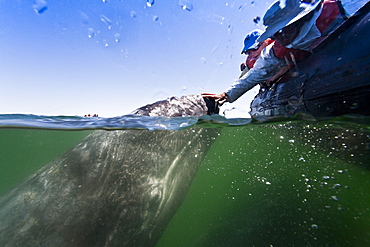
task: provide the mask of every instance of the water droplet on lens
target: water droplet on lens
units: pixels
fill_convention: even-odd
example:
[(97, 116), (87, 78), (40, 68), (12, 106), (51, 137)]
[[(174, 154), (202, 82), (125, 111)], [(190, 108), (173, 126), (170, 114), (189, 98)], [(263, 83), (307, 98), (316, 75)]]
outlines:
[(148, 7), (152, 7), (154, 5), (155, 1), (153, 0), (147, 0), (147, 5)]
[(35, 12), (37, 13), (35, 14), (40, 14), (44, 13), (47, 9), (47, 2), (44, 0), (37, 0), (34, 2), (36, 3), (31, 6), (33, 7)]
[(118, 33), (117, 33), (115, 34), (114, 35), (115, 40), (117, 43), (120, 42), (120, 37), (122, 36)]
[(225, 20), (225, 17), (220, 15), (215, 14), (211, 17), (211, 21), (214, 22), (221, 24), (223, 24)]
[(258, 24), (259, 20), (260, 22), (260, 17), (258, 16), (256, 16), (253, 20), (254, 23)]
[(88, 36), (89, 38), (93, 38), (95, 35), (94, 29), (93, 28), (89, 28), (87, 29), (88, 31)]
[(108, 29), (111, 29), (112, 27), (112, 21), (106, 16), (102, 14), (101, 16), (100, 14), (100, 20), (108, 26)]
[(205, 64), (206, 62), (206, 58), (205, 57), (201, 57), (200, 61), (201, 61), (202, 64)]
[(86, 25), (89, 23), (89, 18), (87, 14), (82, 12), (81, 11), (81, 15), (82, 23)]
[(137, 16), (136, 12), (135, 11), (131, 11), (130, 14), (130, 15), (132, 18), (136, 18)]
[(228, 32), (230, 35), (233, 31), (234, 27), (231, 25), (229, 25), (228, 28)]
[(193, 4), (188, 0), (180, 0), (179, 3), (179, 4), (183, 10), (192, 11), (193, 9)]

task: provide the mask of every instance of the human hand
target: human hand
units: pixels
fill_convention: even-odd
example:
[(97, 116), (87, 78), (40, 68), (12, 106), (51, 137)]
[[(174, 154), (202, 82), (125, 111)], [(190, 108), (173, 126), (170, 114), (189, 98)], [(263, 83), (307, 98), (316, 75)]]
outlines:
[(229, 98), (228, 97), (226, 93), (215, 94), (213, 93), (202, 93), (201, 95), (204, 97), (210, 98), (215, 100), (215, 102), (217, 102), (220, 106), (224, 104), (224, 103), (228, 101)]
[(269, 87), (274, 83), (275, 79), (276, 78), (271, 78), (267, 80), (266, 79), (265, 84)]
[(243, 62), (240, 66), (240, 70), (242, 71), (246, 68), (246, 64), (244, 63)]

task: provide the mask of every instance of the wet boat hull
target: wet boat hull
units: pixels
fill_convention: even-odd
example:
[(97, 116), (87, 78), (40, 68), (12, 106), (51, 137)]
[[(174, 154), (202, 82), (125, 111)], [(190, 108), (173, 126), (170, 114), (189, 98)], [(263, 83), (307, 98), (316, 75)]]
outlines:
[(251, 104), (251, 115), (254, 117), (264, 116), (265, 117), (272, 117), (281, 116), (290, 117), (300, 113), (308, 114), (315, 117), (322, 117), (337, 116), (347, 114), (355, 114), (370, 115), (370, 102), (367, 97), (370, 92), (370, 46), (367, 44), (370, 39), (370, 16), (369, 12), (370, 8), (370, 4), (368, 3), (344, 23), (315, 49), (313, 54), (297, 65), (298, 75), (289, 79), (284, 82), (275, 84), (269, 88), (262, 88)]

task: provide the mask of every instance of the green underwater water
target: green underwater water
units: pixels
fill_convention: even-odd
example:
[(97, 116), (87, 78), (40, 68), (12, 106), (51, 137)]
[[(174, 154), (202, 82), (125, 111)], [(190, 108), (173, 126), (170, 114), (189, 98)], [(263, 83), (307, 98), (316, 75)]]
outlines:
[[(370, 133), (368, 125), (352, 123), (318, 122), (298, 122), (257, 123), (233, 127), (213, 125), (221, 130), (200, 166), (184, 202), (166, 229), (156, 246), (330, 246), (368, 246), (370, 241)], [(0, 164), (1, 194), (10, 189), (83, 139), (90, 131), (68, 131), (17, 129), (0, 129)]]
[(166, 229), (157, 246), (339, 246), (369, 246), (370, 240), (370, 149), (369, 129), (355, 124), (299, 123), (252, 125), (233, 128), (223, 128), (200, 167), (184, 202)]
[(38, 170), (67, 150), (72, 147), (92, 131), (64, 131), (46, 130), (24, 129), (8, 129), (0, 129), (0, 182), (0, 195), (1, 195), (22, 181), (27, 177), (33, 174)]

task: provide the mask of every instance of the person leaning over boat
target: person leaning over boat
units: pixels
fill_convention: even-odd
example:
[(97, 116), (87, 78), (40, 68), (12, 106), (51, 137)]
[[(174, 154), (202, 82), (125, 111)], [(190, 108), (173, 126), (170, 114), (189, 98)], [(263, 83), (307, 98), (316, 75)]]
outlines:
[(219, 94), (203, 93), (202, 95), (213, 99), (221, 105), (225, 102), (233, 102), (246, 92), (258, 84), (266, 82), (270, 82), (289, 69), (292, 65), (308, 56), (312, 51), (313, 46), (325, 36), (331, 32), (345, 20), (345, 15), (342, 10), (340, 1), (330, 0), (310, 0), (306, 1), (292, 0), (276, 0), (269, 8), (264, 15), (263, 20), (266, 29), (256, 41), (263, 41), (270, 38), (276, 41), (264, 49), (252, 68), (243, 76), (224, 92)]
[(241, 54), (245, 54), (247, 57), (245, 62), (240, 65), (241, 73), (242, 74), (238, 77), (240, 78), (244, 76), (254, 65), (256, 61), (260, 56), (261, 53), (263, 49), (273, 42), (273, 40), (269, 39), (267, 39), (261, 42), (258, 42), (257, 40), (263, 32), (262, 30), (256, 29), (247, 34), (244, 40), (244, 47), (242, 51), (241, 50)]
[[(255, 63), (260, 56), (261, 52), (270, 44), (274, 42), (273, 40), (269, 38), (260, 42), (256, 40), (262, 35), (263, 31), (258, 29), (256, 29), (247, 34), (244, 40), (244, 47), (241, 53), (247, 55), (246, 61), (240, 65), (241, 73), (239, 77), (239, 79), (243, 77), (249, 70), (253, 68)], [(217, 100), (217, 96), (222, 94), (202, 93), (202, 96), (206, 98), (212, 98), (213, 100)], [(221, 105), (226, 101), (216, 101)]]

